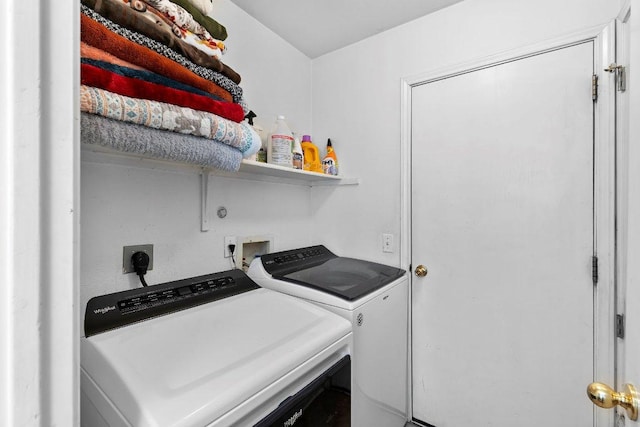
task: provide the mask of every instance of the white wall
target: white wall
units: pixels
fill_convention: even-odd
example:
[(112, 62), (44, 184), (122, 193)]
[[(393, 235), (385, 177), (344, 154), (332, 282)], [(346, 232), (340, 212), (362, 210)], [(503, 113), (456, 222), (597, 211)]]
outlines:
[[(338, 155), (342, 174), (361, 178), (360, 186), (312, 188), (213, 178), (210, 190), (214, 196), (210, 232), (199, 232), (199, 179), (196, 170), (152, 171), (133, 167), (82, 163), (82, 235), (81, 308), (92, 295), (139, 286), (135, 275), (121, 275), (121, 252), (123, 244), (154, 243), (156, 262), (147, 279), (153, 283), (224, 269), (231, 265), (221, 256), (223, 235), (275, 234), (275, 250), (315, 243), (324, 243), (338, 253), (399, 265), (400, 224), (400, 82), (402, 78), (541, 41), (607, 22), (615, 17), (622, 3), (603, 0), (577, 0), (528, 2), (523, 0), (469, 0), (311, 61), (228, 0), (218, 0), (214, 16), (229, 29), (228, 52), (222, 60), (243, 75), (242, 85), (251, 108), (258, 114), (257, 123), (269, 129), (276, 114), (285, 114), (291, 127), (301, 133), (311, 132), (314, 140), (323, 150), (328, 136), (332, 139)], [(384, 231), (395, 234), (395, 253), (382, 254), (381, 235)], [(132, 180), (146, 182), (149, 189), (141, 203), (129, 184)], [(228, 207), (229, 215), (224, 221), (215, 217), (215, 208), (220, 205)], [(180, 203), (170, 204), (171, 198), (180, 198)]]
[[(318, 226), (311, 240), (323, 242), (342, 253), (399, 265), (400, 203), (401, 178), (400, 173), (400, 82), (402, 78), (484, 57), (553, 38), (610, 21), (617, 15), (622, 2), (606, 0), (543, 0), (535, 2), (523, 0), (466, 0), (450, 7), (313, 60), (313, 139), (323, 147), (328, 136), (332, 139), (341, 165), (341, 173), (362, 179), (358, 189), (346, 188), (312, 189), (314, 223)], [(392, 254), (382, 254), (381, 235), (384, 231), (396, 235), (396, 251)]]
[(239, 72), (242, 77), (241, 84), (250, 107), (258, 116), (254, 121), (266, 130), (271, 128), (277, 115), (284, 114), (291, 129), (302, 133), (311, 129), (311, 60), (245, 12), (229, 0), (216, 0), (214, 18), (227, 27), (228, 39), (224, 41), (229, 50), (222, 58), (223, 62)]
[[(216, 177), (210, 179), (210, 232), (200, 232), (200, 181), (198, 168), (166, 166), (159, 168), (157, 163), (147, 162), (148, 167), (132, 165), (128, 162), (105, 162), (93, 156), (91, 161), (83, 160), (81, 167), (81, 264), (80, 287), (82, 313), (90, 297), (140, 286), (136, 274), (122, 275), (122, 246), (149, 243), (154, 244), (154, 268), (146, 275), (147, 283), (154, 284), (232, 268), (230, 260), (223, 258), (223, 239), (225, 235), (246, 236), (273, 234), (275, 250), (307, 245), (309, 241), (309, 187), (254, 182)], [(241, 74), (246, 100), (259, 117), (257, 122), (267, 129), (271, 127), (277, 114), (285, 114), (292, 129), (306, 132), (311, 123), (311, 61), (228, 0), (216, 1), (215, 18), (228, 28), (229, 37), (226, 42), (229, 51), (222, 60)], [(219, 205), (227, 207), (228, 215), (223, 221), (215, 215)]]

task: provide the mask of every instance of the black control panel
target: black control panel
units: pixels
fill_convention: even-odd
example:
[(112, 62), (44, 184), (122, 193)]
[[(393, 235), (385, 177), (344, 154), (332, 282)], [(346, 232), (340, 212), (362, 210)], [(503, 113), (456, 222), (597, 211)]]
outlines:
[(238, 269), (206, 275), (125, 291), (95, 297), (89, 300), (86, 307), (84, 329), (87, 337), (103, 332), (155, 317), (211, 302), (259, 288), (243, 271)]
[(261, 260), (266, 271), (274, 277), (282, 276), (294, 271), (297, 271), (319, 265), (329, 260), (338, 257), (322, 245), (318, 245), (304, 248), (286, 251), (267, 254), (261, 256)]

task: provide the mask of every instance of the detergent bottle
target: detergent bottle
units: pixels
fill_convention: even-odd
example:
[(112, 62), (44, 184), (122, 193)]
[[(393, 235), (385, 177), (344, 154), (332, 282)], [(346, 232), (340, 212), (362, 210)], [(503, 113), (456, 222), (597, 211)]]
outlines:
[(323, 173), (330, 175), (338, 175), (338, 160), (334, 150), (330, 139), (327, 140), (326, 154), (322, 161)]
[(275, 125), (274, 131), (270, 134), (268, 139), (267, 160), (268, 163), (291, 168), (293, 166), (292, 161), (292, 147), (294, 140), (293, 135), (285, 120), (285, 116), (278, 116)]
[(301, 146), (304, 154), (304, 164), (303, 169), (307, 171), (322, 173), (322, 166), (320, 158), (319, 151), (318, 147), (311, 141), (311, 135), (303, 135)]
[(294, 142), (292, 148), (292, 163), (294, 169), (303, 170), (304, 160), (304, 153), (302, 149), (300, 139), (298, 135), (294, 131)]

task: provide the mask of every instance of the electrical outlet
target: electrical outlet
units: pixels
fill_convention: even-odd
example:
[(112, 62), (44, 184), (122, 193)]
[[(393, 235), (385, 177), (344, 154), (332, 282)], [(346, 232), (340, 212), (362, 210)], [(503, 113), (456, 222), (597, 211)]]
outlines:
[(382, 248), (383, 252), (388, 253), (392, 253), (393, 251), (393, 234), (384, 233), (382, 236), (383, 244)]
[(236, 245), (236, 249), (237, 251), (237, 247), (236, 236), (225, 236), (224, 239), (224, 258), (228, 258), (232, 256), (232, 254), (229, 249), (229, 245)]
[(153, 269), (153, 244), (142, 244), (144, 245), (124, 246), (123, 249), (123, 274), (132, 273), (134, 272), (134, 268), (132, 263), (131, 258), (133, 254), (140, 251), (146, 253), (149, 257), (149, 262), (148, 271)]

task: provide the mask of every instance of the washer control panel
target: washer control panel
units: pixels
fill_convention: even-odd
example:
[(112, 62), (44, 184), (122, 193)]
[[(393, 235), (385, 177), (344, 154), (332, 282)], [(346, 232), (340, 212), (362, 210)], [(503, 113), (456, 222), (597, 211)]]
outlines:
[(317, 265), (319, 265), (337, 256), (322, 245), (308, 247), (299, 249), (261, 255), (261, 261), (266, 271), (273, 276), (281, 276), (293, 271), (297, 271)]
[(230, 270), (223, 272), (210, 274), (152, 286), (94, 297), (87, 304), (85, 315), (85, 333), (87, 337), (103, 332), (162, 315), (200, 305), (259, 288), (242, 270)]

